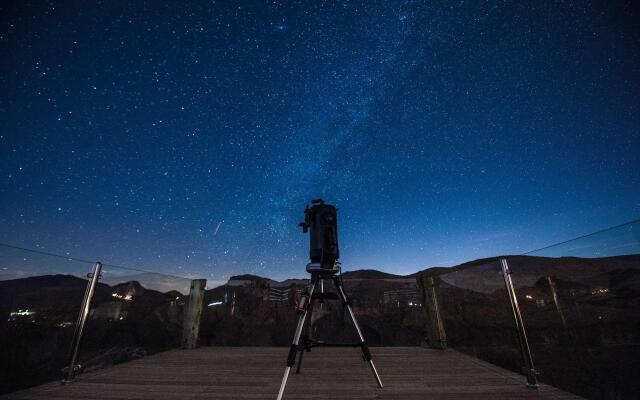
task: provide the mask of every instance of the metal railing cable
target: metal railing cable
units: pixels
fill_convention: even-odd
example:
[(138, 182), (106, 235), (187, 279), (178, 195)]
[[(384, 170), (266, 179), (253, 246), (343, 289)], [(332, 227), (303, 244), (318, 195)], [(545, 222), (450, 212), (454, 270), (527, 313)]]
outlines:
[(640, 222), (640, 219), (636, 219), (631, 221), (610, 227), (603, 229), (587, 234), (570, 239), (560, 242), (549, 245), (543, 246), (543, 247), (520, 254), (523, 256), (527, 255), (564, 244), (572, 242), (581, 239), (586, 238), (606, 232), (619, 228), (630, 225)]
[[(23, 247), (0, 242), (0, 247), (2, 247), (43, 255), (54, 257), (71, 261), (86, 263), (93, 265), (95, 261), (88, 260), (81, 258), (65, 255), (48, 252), (40, 250)], [(151, 273), (164, 275), (184, 279), (191, 279), (189, 278), (183, 277), (162, 273), (160, 273), (148, 270), (120, 265), (103, 262), (102, 265), (104, 266), (145, 273)]]

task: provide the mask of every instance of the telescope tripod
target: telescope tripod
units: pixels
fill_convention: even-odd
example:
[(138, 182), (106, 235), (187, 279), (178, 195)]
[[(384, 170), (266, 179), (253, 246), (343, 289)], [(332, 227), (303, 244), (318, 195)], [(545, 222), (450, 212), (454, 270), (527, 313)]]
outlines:
[[(295, 365), (295, 360), (298, 352), (300, 352), (296, 374), (300, 372), (304, 350), (309, 352), (311, 348), (323, 346), (334, 347), (360, 347), (362, 351), (363, 357), (370, 367), (379, 388), (383, 387), (382, 383), (372, 359), (370, 351), (365, 341), (361, 330), (353, 312), (350, 301), (345, 292), (343, 287), (342, 280), (333, 272), (312, 272), (310, 281), (305, 292), (302, 294), (297, 306), (297, 310), (299, 317), (292, 344), (290, 348), (287, 360), (287, 364), (278, 395), (277, 400), (281, 400), (283, 396), (291, 368)], [(339, 298), (347, 310), (351, 320), (357, 332), (360, 342), (353, 344), (334, 344), (317, 341), (311, 339), (309, 334), (310, 330), (312, 308), (314, 299), (319, 299), (329, 298), (328, 294), (320, 293), (320, 296), (314, 296), (314, 291), (319, 282), (322, 286), (324, 280), (330, 279), (334, 282)], [(309, 321), (307, 325), (307, 333), (303, 338), (302, 333), (308, 315)]]

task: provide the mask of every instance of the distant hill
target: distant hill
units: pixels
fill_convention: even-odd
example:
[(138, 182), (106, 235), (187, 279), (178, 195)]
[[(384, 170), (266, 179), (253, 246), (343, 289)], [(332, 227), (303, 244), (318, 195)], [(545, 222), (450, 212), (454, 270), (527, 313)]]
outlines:
[(71, 287), (82, 287), (86, 286), (86, 279), (81, 278), (71, 275), (55, 274), (57, 275), (45, 275), (25, 277), (15, 278), (3, 280), (0, 281), (0, 287), (5, 291), (13, 290), (16, 291), (22, 291), (34, 288), (38, 288), (45, 283), (51, 287), (60, 287), (64, 289)]
[(363, 270), (347, 271), (343, 273), (343, 278), (346, 279), (406, 279), (406, 276), (392, 274), (372, 269), (361, 269)]
[[(278, 281), (268, 278), (251, 274), (230, 276), (228, 283), (234, 286), (240, 285), (245, 282), (248, 283), (259, 283), (274, 287), (281, 287), (295, 285), (303, 285), (307, 283), (309, 279), (287, 279), (283, 281)], [(364, 279), (391, 280), (410, 279), (412, 276), (397, 275), (372, 269), (361, 269), (363, 270), (348, 271), (343, 273), (343, 280), (362, 280)]]
[(235, 275), (230, 277), (229, 280), (235, 280), (240, 281), (244, 280), (251, 281), (271, 281), (271, 279), (255, 275), (249, 274), (245, 274), (241, 275)]
[(498, 262), (500, 258), (510, 258), (514, 256), (506, 255), (504, 256), (500, 256), (478, 259), (460, 264), (450, 267), (430, 267), (412, 274), (409, 276), (416, 277), (423, 274), (430, 275), (438, 275), (443, 273), (456, 271), (459, 270), (463, 270), (480, 266), (496, 262)]
[[(397, 275), (373, 269), (364, 269), (344, 272), (342, 277), (346, 280), (360, 280), (367, 279), (392, 280), (413, 279), (422, 275), (433, 276), (456, 271), (462, 271), (470, 269), (474, 269), (479, 273), (486, 269), (500, 268), (499, 262), (500, 258), (508, 258), (511, 269), (525, 276), (531, 275), (529, 281), (535, 276), (552, 274), (558, 277), (570, 277), (578, 273), (578, 280), (582, 277), (591, 277), (598, 274), (621, 268), (635, 268), (640, 267), (640, 255), (630, 255), (610, 257), (594, 258), (562, 257), (546, 257), (505, 255), (474, 260), (450, 267), (430, 267), (408, 275)], [(304, 283), (307, 279), (290, 279), (280, 282), (264, 277), (249, 274), (232, 276), (229, 280), (262, 282), (272, 286), (286, 286)], [(584, 270), (584, 266), (590, 266), (591, 269)]]
[[(449, 268), (431, 268), (421, 271), (414, 275), (439, 276), (444, 282), (458, 287), (471, 288), (477, 291), (484, 291), (489, 292), (502, 287), (504, 283), (500, 273), (501, 267), (499, 259), (506, 258), (514, 279), (518, 285), (534, 285), (536, 281), (547, 276), (562, 280), (590, 286), (599, 285), (608, 285), (613, 271), (640, 270), (640, 255), (624, 255), (622, 256), (595, 258), (520, 256), (513, 256), (495, 257), (476, 260)], [(629, 277), (634, 276), (633, 272), (627, 272)]]
[[(500, 271), (499, 258), (508, 258), (511, 270), (518, 275), (521, 283), (531, 284), (541, 276), (553, 276), (557, 278), (579, 282), (593, 282), (603, 280), (608, 273), (615, 270), (634, 269), (640, 268), (640, 255), (628, 255), (624, 256), (594, 258), (560, 257), (513, 256), (502, 256), (478, 259), (451, 267), (432, 267), (407, 275), (397, 275), (373, 269), (365, 269), (343, 272), (343, 279), (347, 281), (372, 280), (407, 281), (422, 275), (433, 276), (458, 271), (471, 270), (456, 279), (466, 279), (470, 285), (481, 276), (485, 283), (496, 280), (496, 286), (499, 280), (496, 275), (487, 276), (487, 270)], [(123, 284), (129, 287), (128, 291), (140, 292), (151, 289), (164, 293), (176, 291), (185, 295), (189, 293), (190, 279), (174, 277), (157, 273), (144, 273), (119, 276), (106, 269), (102, 274), (100, 283), (120, 288)], [(39, 286), (39, 280), (45, 279), (47, 287), (57, 287), (61, 290), (68, 290), (67, 284), (75, 289), (84, 287), (86, 279), (65, 275), (47, 275), (16, 279), (4, 280), (0, 279), (0, 289), (4, 288), (4, 294), (17, 292), (26, 287)], [(226, 284), (234, 286), (242, 286), (246, 284), (258, 284), (273, 287), (285, 287), (306, 285), (308, 279), (288, 279), (280, 281), (252, 274), (243, 274), (230, 277)], [(445, 276), (453, 278), (454, 274)]]
[(161, 292), (177, 291), (185, 295), (189, 293), (191, 279), (183, 278), (156, 273), (147, 272), (143, 273), (128, 275), (115, 275), (111, 270), (107, 269), (102, 272), (100, 282), (101, 282), (114, 286), (123, 283), (135, 282), (137, 283), (146, 289), (152, 289)]

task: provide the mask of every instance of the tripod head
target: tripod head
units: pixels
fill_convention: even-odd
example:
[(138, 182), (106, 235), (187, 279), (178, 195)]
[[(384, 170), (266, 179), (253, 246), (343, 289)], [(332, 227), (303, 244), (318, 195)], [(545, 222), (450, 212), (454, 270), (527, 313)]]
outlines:
[(311, 200), (311, 208), (308, 204), (305, 209), (305, 218), (303, 222), (299, 224), (302, 228), (304, 233), (310, 232), (310, 263), (308, 263), (306, 268), (308, 272), (312, 273), (316, 272), (328, 274), (333, 274), (338, 272), (338, 263), (339, 253), (337, 233), (337, 209), (332, 205), (327, 204), (321, 199)]

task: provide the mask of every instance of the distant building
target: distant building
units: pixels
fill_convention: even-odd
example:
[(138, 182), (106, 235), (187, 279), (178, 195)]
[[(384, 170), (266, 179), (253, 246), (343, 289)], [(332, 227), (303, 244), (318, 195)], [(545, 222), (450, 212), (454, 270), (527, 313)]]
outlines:
[(269, 290), (268, 301), (274, 303), (289, 303), (290, 289), (280, 289), (271, 287)]

